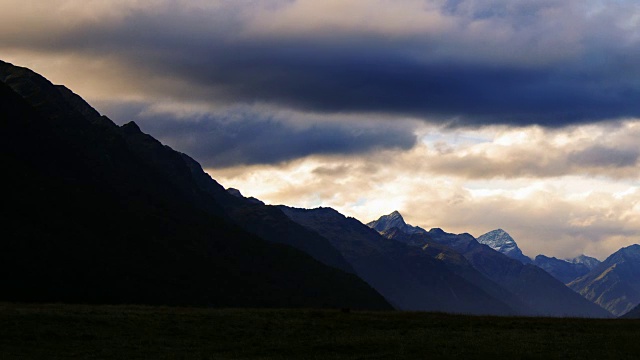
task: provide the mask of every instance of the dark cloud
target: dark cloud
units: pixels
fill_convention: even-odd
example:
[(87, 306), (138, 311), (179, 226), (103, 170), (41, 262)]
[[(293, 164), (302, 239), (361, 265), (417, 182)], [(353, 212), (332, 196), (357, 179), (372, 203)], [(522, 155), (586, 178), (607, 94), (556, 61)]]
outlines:
[(346, 155), (364, 153), (378, 149), (411, 149), (416, 143), (416, 136), (409, 127), (386, 124), (368, 124), (364, 122), (353, 124), (332, 121), (316, 122), (299, 119), (296, 123), (289, 120), (248, 111), (233, 111), (220, 115), (209, 115), (191, 116), (189, 120), (179, 119), (169, 114), (139, 115), (143, 113), (134, 106), (124, 106), (119, 108), (115, 107), (110, 112), (119, 118), (118, 122), (134, 120), (138, 123), (143, 131), (149, 133), (166, 144), (195, 158), (205, 167), (222, 167), (255, 164), (265, 164), (278, 163), (316, 154), (330, 155), (335, 154)]
[[(79, 52), (118, 59), (132, 72), (143, 72), (193, 85), (192, 92), (169, 87), (155, 90), (174, 99), (232, 103), (267, 103), (274, 106), (316, 113), (376, 113), (419, 117), (429, 121), (455, 125), (511, 124), (516, 125), (539, 124), (550, 128), (640, 115), (640, 43), (625, 31), (622, 4), (605, 14), (595, 15), (573, 14), (580, 2), (542, 1), (525, 1), (514, 4), (504, 1), (460, 1), (447, 1), (440, 10), (441, 16), (457, 23), (436, 34), (404, 33), (388, 35), (381, 32), (355, 28), (332, 34), (329, 28), (322, 32), (276, 32), (261, 36), (252, 26), (261, 16), (274, 15), (268, 10), (247, 16), (247, 5), (194, 9), (167, 4), (153, 10), (133, 9), (118, 22), (79, 26), (53, 38), (42, 37), (31, 45), (52, 51)], [(288, 2), (271, 2), (273, 9), (286, 9)]]

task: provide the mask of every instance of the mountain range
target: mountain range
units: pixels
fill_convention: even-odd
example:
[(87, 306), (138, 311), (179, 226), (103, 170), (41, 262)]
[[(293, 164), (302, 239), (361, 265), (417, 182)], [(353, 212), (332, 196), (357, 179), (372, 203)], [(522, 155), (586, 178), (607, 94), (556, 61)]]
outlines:
[(622, 249), (601, 263), (586, 256), (565, 261), (540, 255), (533, 260), (524, 255), (508, 232), (498, 229), (476, 239), (469, 234), (451, 234), (437, 228), (429, 230), (407, 224), (399, 212), (394, 212), (366, 225), (329, 208), (307, 209), (268, 205), (235, 189), (224, 189), (193, 159), (157, 141), (133, 122), (118, 126), (64, 86), (54, 85), (33, 71), (0, 61), (0, 163), (3, 167), (6, 193), (0, 206), (5, 225), (0, 256), (0, 301), (95, 303), (127, 303), (232, 307), (290, 307), (436, 311), (473, 314), (602, 317), (625, 314), (640, 302), (638, 245)]
[(549, 257), (541, 254), (532, 259), (524, 254), (515, 241), (507, 232), (502, 229), (497, 229), (477, 237), (478, 242), (484, 244), (501, 253), (524, 264), (533, 264), (541, 268), (557, 279), (566, 284), (580, 277), (585, 275), (601, 262), (597, 259), (584, 255), (571, 259), (558, 259), (554, 257)]
[(285, 214), (298, 223), (323, 235), (334, 245), (354, 268), (357, 274), (372, 286), (397, 308), (403, 310), (440, 311), (455, 313), (490, 314), (505, 315), (518, 313), (515, 310), (477, 285), (458, 275), (420, 249), (390, 240), (355, 219), (346, 217), (331, 208), (321, 208), (310, 210), (280, 206)]
[[(573, 292), (563, 284), (543, 270), (532, 264), (524, 264), (501, 253), (484, 244), (479, 243), (471, 234), (455, 234), (447, 233), (437, 227), (425, 233), (404, 234), (400, 231), (396, 232), (386, 229), (382, 232), (389, 238), (420, 248), (429, 248), (435, 244), (446, 247), (462, 256), (477, 271), (485, 277), (501, 287), (502, 291), (509, 294), (510, 303), (524, 315), (559, 316), (594, 317), (606, 317), (611, 316), (607, 312)], [(450, 262), (451, 257), (443, 257), (437, 253), (436, 258), (446, 263)], [(373, 226), (379, 225), (374, 221), (368, 225)], [(512, 302), (517, 301), (518, 306)]]
[[(208, 176), (194, 160), (161, 144), (133, 123), (117, 126), (65, 87), (57, 86), (30, 70), (0, 62), (0, 162), (3, 168), (5, 191), (0, 207), (4, 222), (0, 260), (1, 301), (106, 303), (133, 303), (238, 307), (345, 307), (365, 309), (392, 309), (386, 300), (357, 276), (345, 261), (326, 241), (292, 222), (277, 209), (244, 204)], [(234, 213), (244, 210), (256, 220), (251, 228), (244, 228)], [(261, 212), (276, 217), (275, 221), (261, 224)], [(298, 248), (284, 245), (299, 236)], [(268, 233), (286, 227), (287, 234)]]
[[(533, 263), (580, 294), (584, 297), (605, 309), (615, 316), (619, 316), (629, 311), (640, 302), (640, 245), (632, 245), (616, 252), (602, 262), (594, 258), (584, 255), (571, 259), (559, 259), (542, 255), (535, 256)], [(478, 241), (486, 244), (510, 257), (520, 260), (524, 264), (531, 263), (530, 258), (526, 257), (518, 247), (516, 243), (504, 230), (498, 229), (478, 237)]]

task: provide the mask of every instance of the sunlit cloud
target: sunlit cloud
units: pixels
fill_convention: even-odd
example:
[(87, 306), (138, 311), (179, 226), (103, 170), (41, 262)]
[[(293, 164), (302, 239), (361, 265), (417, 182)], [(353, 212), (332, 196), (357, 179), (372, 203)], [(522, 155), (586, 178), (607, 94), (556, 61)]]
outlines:
[[(221, 169), (209, 168), (209, 172), (224, 185), (244, 189), (245, 193), (275, 204), (281, 203), (302, 207), (330, 206), (365, 222), (399, 209), (410, 223), (427, 228), (440, 227), (452, 232), (469, 232), (476, 236), (497, 228), (508, 230), (521, 245), (526, 254), (534, 256), (540, 253), (561, 257), (569, 257), (585, 253), (602, 258), (623, 246), (637, 242), (640, 231), (640, 176), (635, 165), (613, 161), (607, 165), (598, 161), (570, 162), (573, 148), (596, 152), (612, 143), (628, 144), (629, 152), (638, 152), (639, 145), (630, 145), (639, 122), (629, 121), (617, 126), (582, 126), (564, 131), (535, 128), (513, 129), (497, 128), (492, 131), (486, 129), (470, 140), (465, 138), (464, 132), (439, 130), (438, 143), (448, 143), (448, 151), (442, 152), (433, 149), (433, 142), (421, 142), (409, 151), (386, 150), (355, 156), (311, 156), (279, 166), (261, 165)], [(464, 159), (473, 153), (473, 160)]]

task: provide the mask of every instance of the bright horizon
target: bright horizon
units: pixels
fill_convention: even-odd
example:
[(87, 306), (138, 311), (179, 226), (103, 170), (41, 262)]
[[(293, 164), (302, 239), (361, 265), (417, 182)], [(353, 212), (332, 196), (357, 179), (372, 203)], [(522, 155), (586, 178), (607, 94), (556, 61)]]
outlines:
[(366, 223), (398, 209), (408, 224), (477, 236), (500, 227), (512, 235), (526, 256), (543, 254), (564, 259), (583, 254), (603, 259), (618, 249), (640, 241), (640, 5), (632, 1), (382, 0), (329, 0), (203, 1), (135, 0), (93, 1), (64, 0), (36, 1), (0, 0), (0, 59), (38, 72), (53, 82), (67, 86), (118, 124), (136, 120), (144, 132), (195, 158), (221, 184), (269, 203), (309, 208), (328, 206)]

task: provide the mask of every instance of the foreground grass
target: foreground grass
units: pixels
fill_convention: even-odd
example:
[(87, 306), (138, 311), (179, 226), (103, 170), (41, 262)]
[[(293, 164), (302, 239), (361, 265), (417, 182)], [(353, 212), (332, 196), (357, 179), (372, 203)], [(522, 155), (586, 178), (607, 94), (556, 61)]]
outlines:
[(533, 358), (626, 359), (637, 358), (640, 353), (640, 320), (606, 320), (480, 317), (406, 312), (343, 312), (335, 310), (264, 310), (177, 308), (162, 307), (0, 304), (0, 359), (323, 359), (452, 358)]

